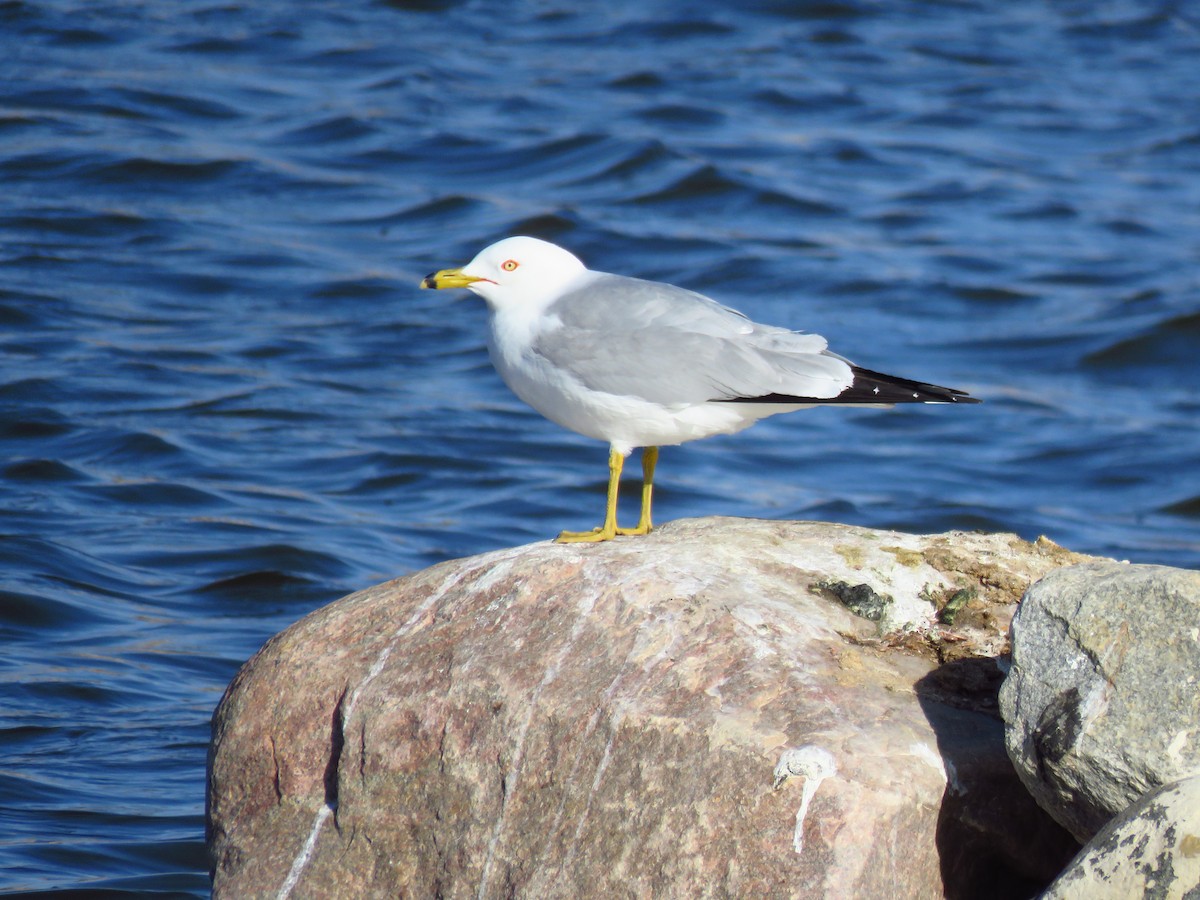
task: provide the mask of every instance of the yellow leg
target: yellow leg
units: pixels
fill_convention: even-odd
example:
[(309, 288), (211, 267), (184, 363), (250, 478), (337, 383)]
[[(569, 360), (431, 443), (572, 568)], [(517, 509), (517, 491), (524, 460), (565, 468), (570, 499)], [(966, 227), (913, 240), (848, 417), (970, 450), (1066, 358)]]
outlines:
[(609, 469), (610, 473), (608, 486), (606, 512), (604, 524), (600, 527), (587, 532), (576, 532), (564, 531), (559, 534), (555, 541), (562, 543), (610, 541), (618, 532), (616, 525), (616, 513), (619, 483), (625, 458), (614, 448), (610, 448), (609, 461)]
[(651, 519), (653, 480), (659, 452), (659, 447), (645, 447), (642, 452), (643, 482), (642, 489), (641, 512), (637, 526), (630, 529), (617, 528), (617, 534), (624, 535), (643, 535), (649, 533), (653, 527)]

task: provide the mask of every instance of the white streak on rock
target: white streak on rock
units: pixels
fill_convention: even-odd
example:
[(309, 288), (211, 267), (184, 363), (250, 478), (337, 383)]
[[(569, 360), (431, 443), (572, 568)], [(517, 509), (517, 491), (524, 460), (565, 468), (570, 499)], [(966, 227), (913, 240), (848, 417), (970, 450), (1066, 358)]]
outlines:
[(296, 885), (304, 869), (310, 860), (318, 837), (326, 819), (334, 812), (329, 805), (322, 805), (317, 814), (305, 844), (301, 851), (294, 860), (288, 875), (281, 887), (277, 895), (278, 900), (283, 900), (288, 897)]
[[(625, 704), (618, 704), (611, 712), (608, 726), (609, 736), (594, 774), (583, 811), (578, 820), (570, 849), (563, 868), (568, 869), (574, 858), (591, 810), (592, 798), (598, 793), (611, 758), (613, 747), (626, 713)], [(673, 619), (667, 618), (671, 623), (671, 640), (640, 666), (641, 677), (630, 679), (631, 684), (638, 687), (627, 688), (634, 696), (654, 673), (662, 662), (671, 658), (676, 651), (681, 637)], [(605, 707), (609, 704), (620, 682), (625, 681), (624, 666), (622, 672), (605, 693)], [(598, 710), (594, 719), (598, 720), (598, 714), (603, 710)]]
[(927, 763), (941, 774), (952, 793), (958, 796), (965, 794), (966, 790), (958, 779), (956, 770), (952, 763), (943, 757), (926, 742), (915, 742), (909, 745), (909, 753)]
[(1181, 752), (1187, 745), (1189, 741), (1189, 731), (1185, 729), (1176, 734), (1166, 749), (1167, 756), (1177, 765), (1184, 765), (1184, 759)]
[(478, 898), (490, 896), (489, 887), (495, 854), (505, 823), (505, 809), (508, 799), (514, 796), (519, 785), (526, 740), (542, 692), (557, 676), (564, 662), (574, 649), (576, 643), (583, 631), (589, 624), (589, 614), (597, 598), (593, 595), (583, 597), (574, 627), (551, 664), (546, 668), (543, 677), (527, 703), (526, 714), (517, 734), (509, 770), (505, 776), (504, 799), (490, 838), (477, 893)]
[(805, 779), (800, 806), (797, 812), (793, 841), (794, 850), (799, 856), (803, 849), (803, 827), (810, 803), (820, 784), (826, 778), (837, 774), (836, 761), (830, 752), (816, 745), (809, 744), (796, 748), (789, 748), (782, 753), (774, 771), (774, 788), (779, 789), (790, 776), (803, 776)]
[[(348, 722), (362, 692), (382, 671), (396, 644), (422, 620), (428, 611), (459, 583), (467, 572), (455, 573), (440, 585), (418, 608), (395, 633), (392, 639), (377, 656), (367, 674), (350, 695), (342, 714), (343, 730)], [(295, 857), (287, 877), (276, 895), (277, 900), (287, 900), (311, 859), (318, 838), (324, 825), (334, 811), (330, 805), (323, 804), (318, 810), (305, 843), (299, 854)]]

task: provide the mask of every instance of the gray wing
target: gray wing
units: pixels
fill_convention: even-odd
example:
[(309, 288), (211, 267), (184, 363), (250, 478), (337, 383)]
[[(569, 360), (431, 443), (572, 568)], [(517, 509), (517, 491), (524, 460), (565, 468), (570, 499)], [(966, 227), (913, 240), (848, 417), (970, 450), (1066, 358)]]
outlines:
[(603, 273), (593, 273), (586, 283), (555, 301), (546, 311), (547, 328), (534, 339), (531, 350), (558, 368), (565, 369), (589, 389), (670, 405), (779, 396), (832, 400), (854, 382), (850, 364), (826, 350), (825, 338), (758, 324), (704, 296), (674, 286)]

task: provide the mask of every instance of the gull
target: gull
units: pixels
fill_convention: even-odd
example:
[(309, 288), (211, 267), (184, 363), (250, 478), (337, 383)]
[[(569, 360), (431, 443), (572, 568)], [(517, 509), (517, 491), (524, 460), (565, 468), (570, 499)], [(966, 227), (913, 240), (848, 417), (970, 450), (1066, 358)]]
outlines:
[[(652, 490), (659, 448), (719, 434), (736, 433), (766, 416), (822, 405), (889, 407), (898, 403), (979, 403), (963, 391), (866, 370), (829, 351), (824, 337), (759, 323), (703, 295), (668, 284), (590, 270), (572, 253), (550, 242), (518, 235), (488, 246), (463, 267), (439, 270), (422, 279), (421, 288), (465, 288), (485, 300), (489, 316), (488, 351), (496, 371), (519, 398), (558, 425), (609, 444), (607, 503), (603, 525), (585, 532), (563, 531), (556, 539), (563, 543), (609, 541), (618, 535), (643, 535), (652, 531)], [(643, 479), (639, 523), (630, 529), (617, 526), (617, 498), (624, 461), (635, 448), (642, 448)]]

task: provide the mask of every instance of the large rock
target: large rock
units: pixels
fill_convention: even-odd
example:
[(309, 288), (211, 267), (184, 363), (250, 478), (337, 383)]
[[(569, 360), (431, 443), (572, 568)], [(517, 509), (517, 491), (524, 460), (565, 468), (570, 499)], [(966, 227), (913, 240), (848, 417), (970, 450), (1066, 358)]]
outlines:
[(1063, 874), (1039, 900), (1128, 900), (1133, 897), (1154, 900), (1194, 900), (1200, 896), (1200, 777), (1192, 777), (1152, 791), (1109, 822), (1083, 849)]
[(1012, 666), (1000, 696), (1009, 753), (1022, 779), (1039, 803), (1083, 842), (1093, 837), (1110, 819), (1151, 789), (1200, 772), (1200, 573), (1160, 566), (1093, 563), (1053, 571), (1030, 589), (1014, 621)]
[[(951, 534), (926, 537), (823, 524), (709, 519), (673, 523), (646, 537), (593, 546), (538, 544), (455, 561), (352, 595), (315, 612), (273, 639), (239, 672), (214, 716), (209, 778), (209, 838), (216, 896), (625, 896), (1027, 897), (1052, 879), (1078, 847), (1021, 790), (1004, 753), (1002, 728), (995, 710), (999, 674), (990, 655), (1002, 650), (1015, 602), (1033, 579), (1079, 558), (1044, 540), (1032, 545), (1010, 535)], [(878, 620), (851, 614), (845, 602)]]

